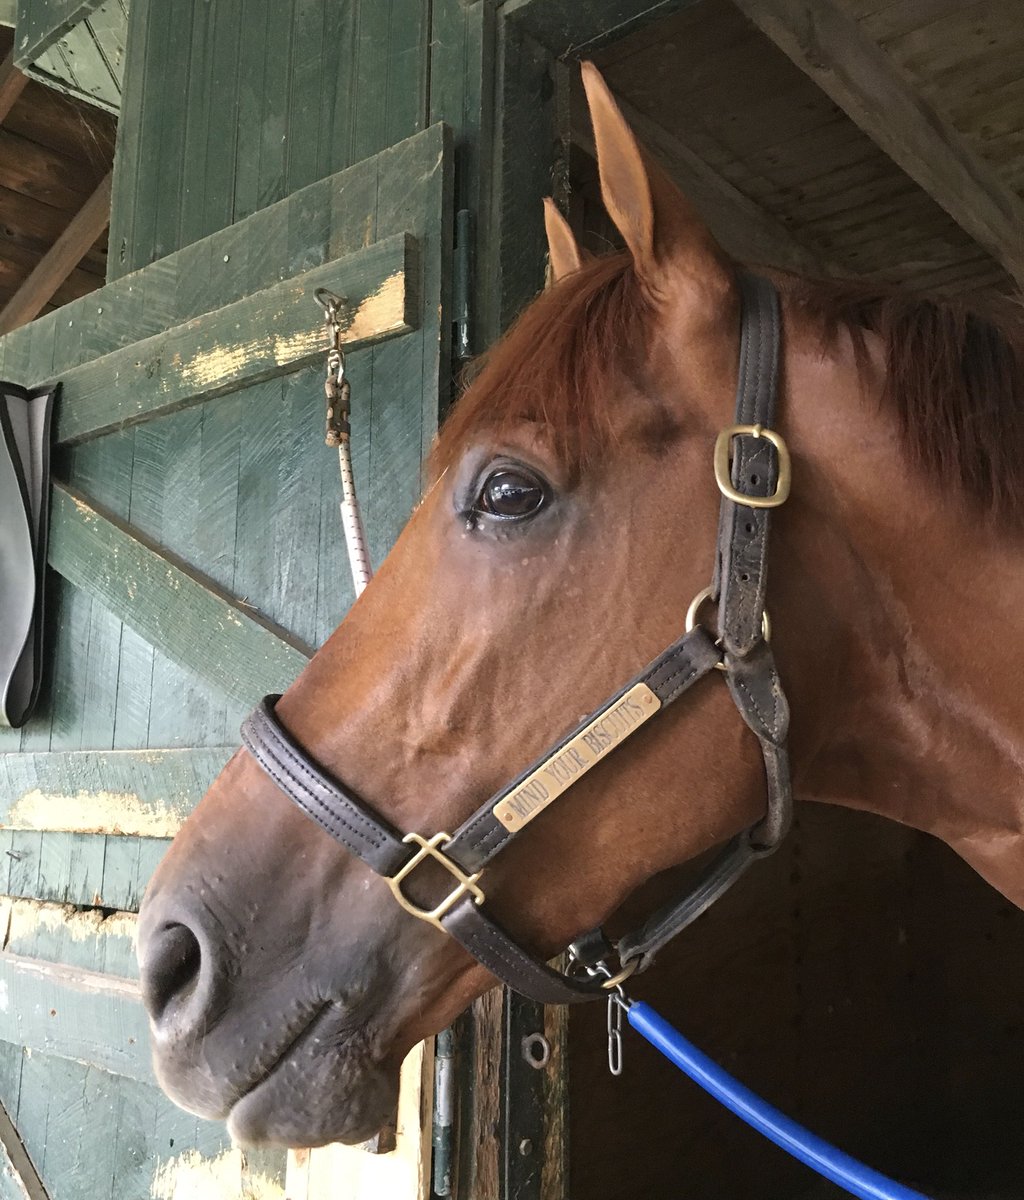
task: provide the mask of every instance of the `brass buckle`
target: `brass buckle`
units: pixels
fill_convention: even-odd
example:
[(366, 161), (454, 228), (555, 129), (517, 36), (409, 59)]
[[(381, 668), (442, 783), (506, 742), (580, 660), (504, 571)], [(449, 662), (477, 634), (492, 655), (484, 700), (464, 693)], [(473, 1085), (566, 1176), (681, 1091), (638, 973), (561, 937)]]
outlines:
[[(465, 894), (471, 894), (479, 907), (485, 900), (484, 892), (476, 885), (481, 873), (466, 874), (438, 848), (452, 839), (447, 832), (439, 832), (428, 840), (416, 833), (408, 833), (402, 842), (417, 845), (421, 848), (393, 876), (385, 878), (396, 900), (400, 906), (412, 915), (445, 932), (440, 920), (454, 904)], [(436, 861), (458, 881), (458, 885), (432, 910), (423, 909), (411, 902), (402, 891), (402, 883), (427, 857)]]
[[(691, 632), (698, 623), (697, 619), (701, 608), (705, 603), (712, 599), (712, 589), (710, 586), (702, 589), (695, 595), (687, 610), (684, 626), (686, 634)], [(771, 623), (766, 608), (762, 613), (762, 638), (767, 644), (771, 639)], [(723, 660), (715, 664), (717, 670), (726, 671), (729, 670)], [(721, 637), (715, 640), (715, 646), (721, 647)]]
[[(735, 503), (758, 509), (768, 509), (778, 507), (787, 500), (791, 487), (791, 462), (788, 449), (782, 437), (771, 429), (757, 425), (733, 425), (722, 430), (717, 437), (714, 450), (714, 468), (716, 483), (722, 495)], [(730, 456), (732, 439), (738, 436), (750, 436), (765, 439), (775, 447), (778, 457), (778, 478), (774, 493), (766, 497), (752, 496), (738, 491), (732, 485), (730, 475)]]

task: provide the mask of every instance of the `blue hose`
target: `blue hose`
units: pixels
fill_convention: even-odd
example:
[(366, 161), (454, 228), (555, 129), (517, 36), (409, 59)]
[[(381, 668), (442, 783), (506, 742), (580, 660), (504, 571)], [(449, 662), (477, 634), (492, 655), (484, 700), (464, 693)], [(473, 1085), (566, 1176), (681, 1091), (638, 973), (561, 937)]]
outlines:
[(659, 1051), (706, 1091), (763, 1135), (823, 1176), (862, 1200), (927, 1200), (922, 1193), (893, 1181), (861, 1163), (804, 1128), (750, 1091), (694, 1046), (656, 1012), (643, 1002), (627, 1003), (628, 1023)]

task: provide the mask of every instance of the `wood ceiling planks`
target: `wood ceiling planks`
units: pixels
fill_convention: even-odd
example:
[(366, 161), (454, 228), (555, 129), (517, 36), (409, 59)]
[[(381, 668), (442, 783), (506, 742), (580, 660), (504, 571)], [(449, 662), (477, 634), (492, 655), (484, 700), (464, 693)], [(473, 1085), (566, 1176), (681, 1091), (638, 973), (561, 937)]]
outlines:
[[(597, 57), (614, 90), (694, 153), (820, 259), (848, 274), (962, 292), (992, 285), (1008, 292), (1015, 287), (1008, 275), (823, 92), (727, 0), (705, 0), (610, 47)], [(842, 0), (841, 8), (860, 21), (863, 33), (879, 40), (924, 97), (998, 177), (1007, 194), (1024, 184), (1024, 30), (1018, 0), (991, 0), (965, 5), (955, 0)]]
[[(35, 81), (7, 79), (0, 65), (0, 108), (7, 96), (8, 107), (0, 119), (0, 305), (6, 306), (35, 271), (38, 282), (41, 262), (75, 221), (112, 167), (115, 123), (108, 114), (54, 92)], [(106, 232), (94, 238), (79, 261), (64, 273), (67, 254), (55, 274), (51, 255), (46, 287), (51, 290), (43, 305), (43, 312), (101, 287), (106, 279)], [(10, 52), (12, 37), (10, 29), (0, 29), (0, 57)], [(37, 294), (29, 308), (37, 312), (41, 300)]]

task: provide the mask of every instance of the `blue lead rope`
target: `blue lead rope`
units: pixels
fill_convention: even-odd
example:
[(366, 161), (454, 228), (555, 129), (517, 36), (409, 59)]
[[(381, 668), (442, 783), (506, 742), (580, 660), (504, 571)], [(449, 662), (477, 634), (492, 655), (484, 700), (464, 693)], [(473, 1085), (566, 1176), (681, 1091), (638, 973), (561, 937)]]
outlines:
[(622, 1000), (630, 1025), (667, 1058), (711, 1095), (760, 1133), (823, 1176), (862, 1200), (928, 1200), (923, 1194), (883, 1176), (809, 1131), (767, 1103), (730, 1075), (691, 1043), (646, 1003)]

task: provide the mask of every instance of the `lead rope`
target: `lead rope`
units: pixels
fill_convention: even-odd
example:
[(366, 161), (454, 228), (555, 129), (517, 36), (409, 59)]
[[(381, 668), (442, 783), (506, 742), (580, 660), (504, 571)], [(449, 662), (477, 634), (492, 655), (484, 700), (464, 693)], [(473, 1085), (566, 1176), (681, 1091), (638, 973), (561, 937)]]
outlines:
[(342, 491), (340, 511), (355, 596), (359, 597), (373, 576), (366, 541), (366, 537), (352, 472), (350, 411), (351, 399), (351, 386), (346, 376), (340, 312), (347, 300), (319, 287), (314, 294), (314, 299), (323, 312), (330, 339), (326, 363), (325, 396), (326, 401), (325, 430), (325, 445), (337, 448)]

